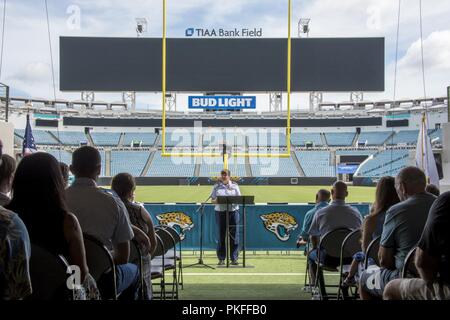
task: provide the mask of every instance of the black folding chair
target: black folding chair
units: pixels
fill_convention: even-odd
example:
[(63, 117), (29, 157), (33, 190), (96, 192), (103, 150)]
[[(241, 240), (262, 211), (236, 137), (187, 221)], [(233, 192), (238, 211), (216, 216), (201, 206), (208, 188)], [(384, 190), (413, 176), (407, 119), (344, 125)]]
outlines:
[(30, 300), (67, 300), (71, 298), (70, 295), (71, 292), (67, 286), (67, 282), (68, 276), (67, 272), (69, 266), (65, 258), (61, 255), (56, 255), (37, 245), (31, 243), (30, 273), (32, 288), (32, 293), (29, 297)]
[[(317, 251), (317, 259), (315, 262), (317, 266), (316, 271), (314, 288), (319, 290), (320, 298), (322, 300), (326, 300), (332, 297), (337, 297), (337, 294), (327, 294), (326, 288), (338, 288), (340, 285), (326, 285), (324, 278), (323, 271), (339, 272), (338, 267), (340, 263), (342, 245), (345, 239), (351, 231), (349, 228), (339, 228), (326, 233), (321, 239)], [(323, 252), (327, 253), (324, 259), (328, 259), (328, 261), (320, 262), (322, 258)]]
[(411, 249), (407, 255), (403, 266), (401, 277), (404, 278), (416, 278), (420, 277), (415, 264), (415, 256), (417, 248), (416, 247), (412, 249)]
[[(165, 250), (163, 242), (158, 234), (156, 234), (157, 246), (153, 256), (152, 255), (151, 268), (151, 276), (152, 280), (160, 279), (159, 288), (160, 286), (160, 291), (153, 290), (153, 298), (157, 298), (164, 299), (164, 301), (166, 297), (165, 292), (165, 270), (162, 266), (165, 260), (164, 256)], [(161, 257), (162, 261), (162, 265), (158, 265), (154, 264), (155, 257)], [(152, 281), (152, 286), (154, 283)]]
[(139, 245), (137, 241), (133, 239), (130, 243), (130, 254), (129, 261), (137, 265), (139, 269), (140, 275), (140, 299), (144, 299), (144, 285), (143, 266), (143, 262), (142, 253), (139, 247)]
[(380, 242), (381, 236), (378, 236), (371, 241), (366, 249), (365, 255), (364, 266), (365, 271), (369, 266), (369, 261), (370, 257), (374, 262), (375, 260), (375, 264), (379, 266), (379, 258), (378, 254), (380, 245)]
[(85, 247), (87, 264), (91, 275), (95, 280), (99, 286), (99, 290), (103, 299), (110, 299), (117, 300), (118, 297), (116, 283), (116, 276), (114, 259), (109, 251), (102, 242), (93, 236), (88, 234), (83, 234)]
[(343, 288), (344, 272), (344, 266), (347, 261), (353, 260), (354, 254), (361, 251), (361, 241), (362, 233), (359, 229), (353, 231), (347, 235), (342, 244), (340, 258), (340, 263), (339, 286), (338, 291), (337, 300), (341, 300), (341, 297), (345, 299), (349, 297), (348, 290), (355, 289), (353, 293), (352, 292), (353, 299), (357, 299), (357, 293), (356, 286), (350, 286)]
[(177, 252), (175, 247), (172, 249), (168, 251), (167, 255), (169, 256), (173, 255), (171, 251), (175, 251), (176, 260), (178, 261), (178, 283), (182, 290), (183, 288), (184, 290), (183, 277), (183, 271), (182, 250), (182, 240), (179, 234), (176, 229), (166, 225), (160, 225), (161, 228), (163, 228), (169, 232), (175, 241), (178, 245), (178, 250)]
[(304, 280), (304, 284), (303, 291), (306, 292), (311, 292), (311, 280), (309, 276), (309, 272), (308, 257), (309, 250), (310, 246), (310, 242), (308, 241), (306, 245), (304, 250), (304, 254), (306, 257), (306, 267)]
[(177, 270), (176, 241), (169, 231), (165, 228), (157, 226), (155, 229), (156, 233), (161, 239), (163, 243), (164, 247), (164, 253), (161, 258), (157, 256), (152, 262), (156, 264), (156, 266), (163, 266), (165, 271), (173, 270), (172, 288), (171, 295), (172, 299), (178, 299), (178, 285)]

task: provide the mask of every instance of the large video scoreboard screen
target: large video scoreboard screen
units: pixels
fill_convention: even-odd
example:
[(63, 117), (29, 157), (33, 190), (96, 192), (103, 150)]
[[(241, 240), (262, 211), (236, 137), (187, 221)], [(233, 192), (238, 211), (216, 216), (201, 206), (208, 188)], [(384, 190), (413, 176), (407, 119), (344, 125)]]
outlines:
[[(182, 92), (264, 92), (287, 91), (287, 40), (270, 38), (250, 39), (176, 39), (167, 39), (167, 91)], [(140, 91), (157, 92), (162, 90), (161, 78), (162, 70), (162, 40), (155, 38), (104, 38), (82, 37), (60, 37), (60, 89), (64, 91)], [(293, 92), (324, 91), (384, 91), (384, 38), (309, 38), (292, 40), (292, 81), (291, 88)]]

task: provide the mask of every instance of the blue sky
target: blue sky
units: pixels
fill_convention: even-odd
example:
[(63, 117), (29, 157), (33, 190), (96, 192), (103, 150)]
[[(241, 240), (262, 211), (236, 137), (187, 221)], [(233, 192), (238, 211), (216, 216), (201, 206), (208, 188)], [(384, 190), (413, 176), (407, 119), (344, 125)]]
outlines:
[[(379, 93), (366, 93), (366, 100), (393, 99), (393, 71), (398, 0), (293, 0), (292, 21), (292, 37), (297, 35), (297, 20), (302, 17), (312, 18), (310, 37), (368, 37), (381, 36), (386, 38), (386, 91)], [(51, 67), (44, 6), (44, 0), (7, 0), (3, 67), (0, 81), (7, 83), (14, 89), (12, 94), (40, 97), (52, 97)], [(135, 17), (146, 17), (149, 22), (149, 37), (161, 37), (162, 0), (48, 0), (52, 39), (52, 44), (57, 84), (59, 78), (58, 37), (63, 35), (78, 36), (112, 36), (135, 37)], [(287, 0), (167, 0), (168, 37), (183, 37), (185, 29), (189, 27), (209, 28), (262, 27), (264, 37), (287, 37)], [(445, 87), (450, 85), (450, 0), (423, 0), (423, 16), (427, 96), (441, 96), (445, 94)], [(419, 26), (419, 0), (402, 0), (399, 53), (397, 98), (423, 96), (420, 65)], [(159, 108), (160, 95), (156, 94), (138, 94), (139, 105), (148, 108)], [(307, 108), (307, 94), (293, 94), (293, 108)], [(348, 94), (324, 93), (325, 101), (349, 101)], [(97, 99), (113, 101), (120, 100), (121, 94), (98, 94)], [(58, 98), (78, 99), (80, 94), (57, 92)], [(259, 105), (265, 108), (268, 101), (268, 97), (261, 97)], [(185, 96), (177, 100), (183, 105)]]

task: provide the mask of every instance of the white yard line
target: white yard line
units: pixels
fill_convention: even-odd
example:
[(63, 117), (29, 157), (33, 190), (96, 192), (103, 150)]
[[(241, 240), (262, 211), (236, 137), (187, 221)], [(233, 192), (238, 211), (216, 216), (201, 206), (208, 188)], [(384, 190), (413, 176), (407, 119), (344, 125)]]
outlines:
[[(186, 276), (303, 276), (306, 274), (304, 273), (190, 273), (184, 272), (183, 275)], [(323, 274), (327, 276), (336, 275), (338, 274)]]

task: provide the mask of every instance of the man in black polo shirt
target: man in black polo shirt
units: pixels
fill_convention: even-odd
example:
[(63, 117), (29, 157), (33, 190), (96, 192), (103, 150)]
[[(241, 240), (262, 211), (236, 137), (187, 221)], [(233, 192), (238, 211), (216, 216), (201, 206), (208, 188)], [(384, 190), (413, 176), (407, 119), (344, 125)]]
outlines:
[(397, 279), (389, 282), (384, 291), (384, 299), (393, 300), (450, 300), (450, 196), (450, 192), (446, 192), (439, 197), (434, 203), (430, 210), (424, 231), (418, 245), (415, 263), (421, 278), (409, 279)]

